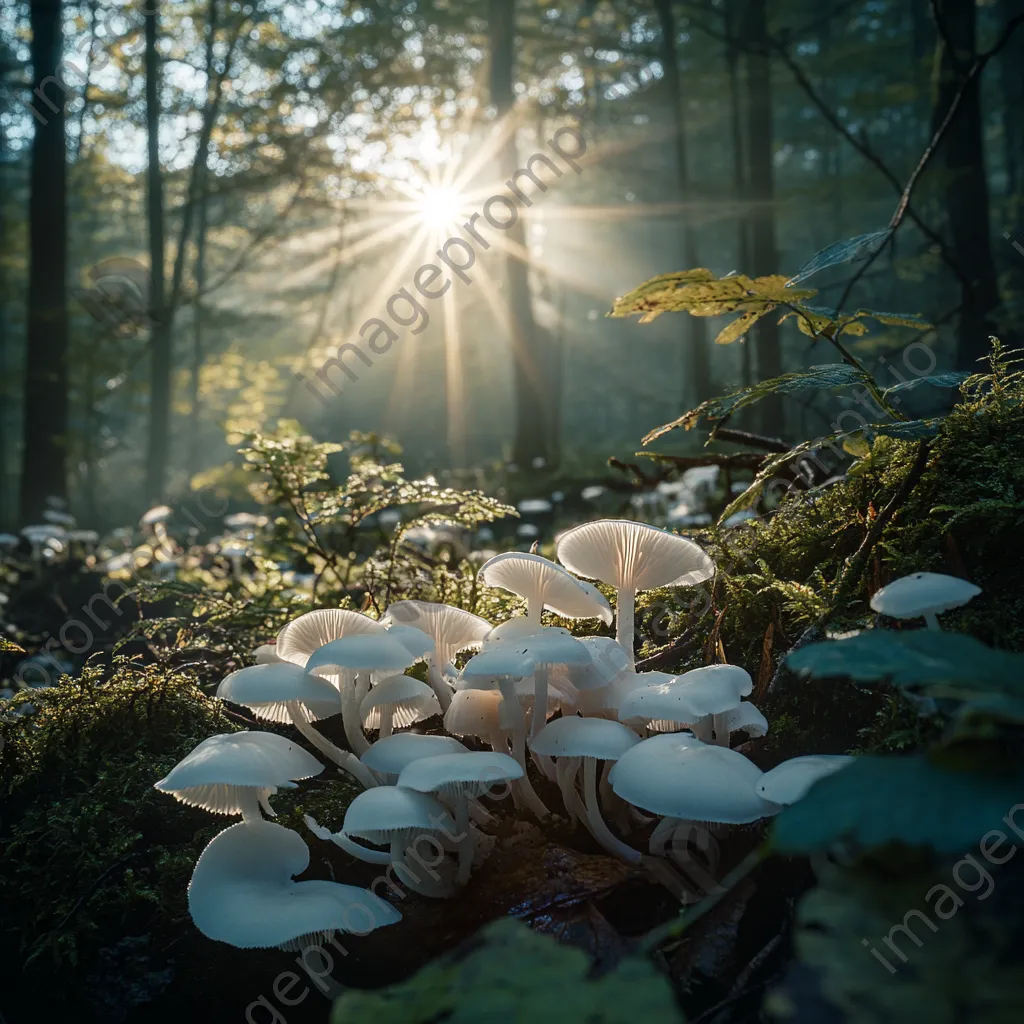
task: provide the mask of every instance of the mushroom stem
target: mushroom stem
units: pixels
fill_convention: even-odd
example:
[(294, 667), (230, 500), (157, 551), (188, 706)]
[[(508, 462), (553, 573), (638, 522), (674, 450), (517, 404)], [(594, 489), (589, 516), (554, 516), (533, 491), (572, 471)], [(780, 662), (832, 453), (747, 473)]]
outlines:
[(695, 738), (700, 741), (706, 743), (713, 743), (712, 730), (713, 726), (712, 721), (712, 716), (705, 716), (690, 724), (690, 728)]
[(494, 815), (490, 814), (479, 800), (471, 798), (468, 802), (468, 807), (470, 819), (480, 825), (487, 826), (493, 825), (496, 820)]
[(716, 714), (712, 716), (712, 726), (714, 738), (714, 744), (719, 746), (728, 747), (730, 743), (730, 734), (727, 723), (727, 714)]
[(433, 654), (428, 660), (427, 680), (438, 699), (442, 713), (446, 712), (452, 701), (452, 693), (440, 670), (437, 666)]
[(923, 615), (926, 625), (926, 629), (932, 631), (942, 631), (935, 612), (928, 612)]
[(598, 787), (599, 805), (612, 819), (620, 831), (627, 831), (629, 827), (629, 805), (613, 791), (609, 782), (610, 771), (615, 762), (607, 760), (603, 765)]
[(380, 723), (379, 738), (383, 739), (392, 735), (393, 727), (393, 707), (388, 705), (381, 708), (380, 713)]
[(341, 750), (315, 729), (306, 715), (303, 705), (298, 702), (288, 702), (286, 708), (292, 723), (299, 733), (303, 736), (315, 747), (366, 788), (371, 788), (379, 784), (376, 777), (352, 752)]
[(676, 828), (682, 823), (682, 819), (670, 817), (665, 817), (657, 824), (650, 837), (648, 848), (650, 854), (656, 856), (666, 856), (666, 846)]
[(576, 776), (579, 768), (579, 758), (566, 756), (558, 759), (556, 771), (556, 780), (560, 789), (564, 806), (568, 814), (570, 824), (575, 823), (578, 802), (576, 798), (575, 785)]
[(634, 626), (635, 590), (631, 588), (619, 588), (617, 592), (616, 611), (616, 639), (628, 658), (628, 668), (632, 669), (635, 663), (634, 654)]
[(506, 713), (511, 727), (511, 754), (523, 770), (523, 777), (512, 781), (511, 785), (514, 801), (521, 801), (541, 821), (545, 821), (550, 816), (550, 812), (536, 793), (528, 776), (526, 764), (526, 721), (524, 712), (516, 693), (514, 682), (510, 676), (498, 676), (498, 683), (503, 698), (502, 713)]
[(263, 817), (260, 810), (260, 803), (261, 791), (251, 786), (243, 786), (238, 788), (238, 803), (243, 822), (250, 823), (262, 821)]
[[(437, 872), (434, 868), (445, 865), (445, 860), (432, 866), (425, 864), (415, 849), (414, 844), (408, 844), (403, 836), (395, 836), (391, 843), (391, 859), (395, 875), (401, 883), (422, 895), (437, 898), (446, 898), (454, 895), (455, 889), (450, 878), (446, 878)], [(416, 857), (416, 861), (421, 870), (429, 874), (431, 879), (422, 878), (411, 868), (406, 859), (410, 849)]]
[(459, 843), (458, 860), (458, 870), (455, 883), (460, 887), (468, 882), (473, 861), (473, 853), (474, 843), (469, 824), (468, 796), (462, 793), (455, 801), (455, 815), (456, 835), (464, 837)]
[(342, 831), (331, 835), (331, 841), (353, 857), (364, 862), (374, 864), (390, 864), (392, 860), (391, 852), (373, 850), (356, 843)]
[(597, 759), (592, 757), (583, 758), (584, 766), (584, 803), (587, 824), (593, 836), (604, 849), (628, 863), (639, 863), (642, 857), (641, 853), (620, 840), (611, 833), (601, 816), (597, 800)]
[[(534, 679), (535, 684), (534, 703), (530, 727), (530, 737), (537, 735), (547, 722), (549, 666), (545, 664), (537, 664)], [(532, 753), (534, 760), (538, 767), (548, 779), (554, 781), (556, 777), (553, 763), (550, 757)]]
[(538, 591), (530, 595), (527, 599), (527, 612), (525, 617), (526, 621), (540, 626), (542, 619), (542, 613), (544, 605), (543, 595)]
[(369, 744), (360, 726), (359, 704), (360, 700), (360, 694), (354, 673), (347, 671), (342, 673), (342, 714), (345, 733), (353, 752), (358, 758), (369, 748)]

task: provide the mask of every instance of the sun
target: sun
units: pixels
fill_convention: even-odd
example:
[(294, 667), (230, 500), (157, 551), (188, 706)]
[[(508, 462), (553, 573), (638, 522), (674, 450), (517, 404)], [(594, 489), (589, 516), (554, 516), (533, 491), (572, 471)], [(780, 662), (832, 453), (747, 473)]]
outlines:
[(463, 207), (463, 198), (455, 189), (443, 186), (428, 186), (417, 199), (418, 213), (419, 217), (425, 224), (438, 229), (446, 228), (457, 222)]

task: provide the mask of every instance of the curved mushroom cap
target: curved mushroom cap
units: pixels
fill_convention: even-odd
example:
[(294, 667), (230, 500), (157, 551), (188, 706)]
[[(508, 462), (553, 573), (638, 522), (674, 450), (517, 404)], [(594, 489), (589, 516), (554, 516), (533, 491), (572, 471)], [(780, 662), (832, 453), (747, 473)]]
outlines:
[(534, 635), (543, 629), (557, 629), (569, 636), (569, 631), (559, 627), (543, 627), (531, 621), (525, 616), (515, 616), (505, 622), (498, 625), (489, 630), (483, 641), (483, 649), (485, 650), (499, 643), (516, 642)]
[(273, 793), (278, 788), (294, 788), (294, 780), (315, 776), (323, 770), (323, 765), (300, 746), (274, 733), (241, 731), (236, 733), (214, 735), (203, 741), (173, 768), (165, 778), (155, 783), (154, 788), (169, 793), (181, 802), (208, 810), (214, 813), (231, 814), (242, 813), (238, 789), (253, 788), (262, 794)]
[(635, 675), (628, 656), (619, 643), (611, 637), (594, 636), (578, 638), (591, 654), (591, 663), (582, 667), (573, 674), (572, 682), (578, 690), (587, 690), (606, 687), (619, 680)]
[(774, 803), (787, 806), (801, 800), (817, 780), (840, 770), (850, 764), (855, 759), (848, 755), (806, 755), (787, 760), (764, 774), (756, 786), (759, 795)]
[(599, 580), (617, 588), (631, 590), (647, 590), (667, 586), (690, 586), (710, 578), (716, 570), (713, 561), (698, 545), (676, 534), (645, 524), (627, 520), (600, 520), (576, 527), (562, 536), (557, 545), (558, 559), (571, 571), (586, 578)]
[(459, 651), (471, 647), (479, 646), (492, 627), (488, 621), (461, 609), (439, 603), (406, 600), (395, 602), (388, 606), (384, 621), (414, 627), (423, 631), (435, 642), (435, 662), (442, 667), (450, 662)]
[(729, 733), (744, 731), (750, 738), (762, 737), (766, 735), (768, 730), (768, 721), (755, 705), (748, 701), (743, 701), (735, 707), (724, 713), (725, 726)]
[(284, 946), (326, 938), (336, 930), (360, 935), (401, 920), (401, 915), (389, 904), (366, 889), (325, 881), (293, 882), (293, 876), (302, 873), (309, 865), (309, 850), (299, 834), (271, 822), (238, 823), (215, 836), (199, 857), (188, 888), (188, 908), (197, 929), (209, 938), (241, 948)]
[(478, 689), (496, 689), (500, 678), (509, 678), (513, 679), (532, 678), (535, 667), (535, 663), (529, 655), (521, 652), (509, 644), (495, 644), (469, 660), (461, 671), (457, 685), (457, 690)]
[(446, 754), (470, 753), (469, 749), (452, 737), (406, 733), (380, 739), (369, 746), (360, 759), (368, 768), (386, 775), (397, 775), (409, 764), (416, 760)]
[(359, 713), (364, 726), (368, 729), (380, 729), (381, 713), (391, 709), (393, 728), (405, 728), (423, 719), (442, 713), (434, 691), (426, 684), (408, 675), (395, 675), (378, 682), (360, 702)]
[(529, 742), (531, 749), (539, 755), (562, 757), (588, 757), (611, 761), (618, 760), (627, 750), (639, 744), (640, 740), (634, 732), (619, 722), (597, 718), (579, 718), (570, 716), (561, 718), (544, 726)]
[(870, 607), (877, 612), (893, 618), (902, 619), (916, 618), (929, 614), (938, 614), (966, 604), (981, 592), (981, 588), (961, 578), (928, 572), (920, 572), (900, 578), (877, 591), (871, 598)]
[(615, 793), (631, 804), (659, 815), (695, 820), (738, 824), (750, 822), (778, 812), (780, 807), (763, 799), (755, 788), (764, 773), (743, 755), (726, 747), (706, 745), (685, 734), (667, 734), (643, 741), (621, 756), (609, 773), (609, 781)]
[(285, 660), (280, 657), (277, 651), (276, 643), (259, 645), (253, 653), (256, 665), (263, 665), (284, 662)]
[(402, 672), (417, 660), (403, 643), (387, 635), (386, 630), (381, 629), (380, 633), (367, 633), (351, 635), (327, 643), (312, 653), (306, 663), (306, 671), (331, 674), (339, 671), (368, 672), (393, 674)]
[(447, 732), (456, 736), (464, 736), (469, 735), (488, 740), (499, 731), (503, 731), (500, 718), (500, 709), (503, 697), (499, 691), (487, 689), (463, 689), (455, 693), (444, 718), (444, 727)]
[(591, 650), (565, 630), (555, 627), (545, 627), (544, 629), (522, 639), (508, 642), (512, 649), (530, 658), (536, 665), (576, 667), (588, 666), (592, 664)]
[(386, 626), (388, 635), (403, 644), (416, 659), (424, 659), (435, 651), (435, 641), (422, 630), (416, 627), (396, 623), (392, 623)]
[(173, 515), (173, 511), (168, 505), (159, 505), (151, 508), (140, 518), (140, 525), (153, 525), (167, 521)]
[(591, 585), (585, 586), (562, 567), (539, 555), (517, 552), (506, 552), (493, 557), (481, 566), (478, 576), (487, 586), (501, 588), (526, 599), (531, 608), (546, 607), (565, 618), (598, 618), (610, 624), (614, 616), (608, 601)]
[(523, 769), (516, 760), (509, 756), (501, 753), (471, 751), (465, 754), (451, 754), (422, 758), (408, 764), (399, 775), (397, 785), (425, 792), (433, 792), (449, 803), (461, 796), (475, 797), (485, 794), (495, 784), (511, 781), (523, 777)]
[(616, 678), (609, 686), (609, 693), (606, 699), (606, 705), (609, 710), (619, 713), (623, 702), (629, 695), (635, 691), (654, 684), (665, 684), (676, 678), (670, 673), (655, 671), (636, 672), (629, 670)]
[(218, 686), (216, 696), (224, 700), (250, 708), (259, 719), (283, 723), (292, 721), (286, 705), (291, 702), (301, 703), (315, 720), (329, 717), (342, 711), (340, 693), (330, 682), (306, 672), (302, 667), (286, 662), (278, 662), (246, 667), (228, 675)]
[(750, 677), (739, 667), (726, 665), (714, 665), (696, 669), (674, 678), (633, 689), (622, 697), (617, 708), (620, 721), (654, 721), (692, 723), (709, 715), (724, 713), (738, 707), (741, 701), (741, 694), (750, 690)]
[(343, 833), (380, 844), (386, 843), (395, 835), (452, 829), (453, 823), (450, 815), (436, 799), (422, 792), (396, 786), (378, 786), (362, 791), (349, 805), (344, 816)]
[(739, 666), (727, 664), (713, 664), (690, 670), (677, 677), (679, 685), (685, 688), (691, 701), (706, 714), (717, 714), (725, 712), (738, 704), (740, 698), (752, 693), (753, 683), (749, 674)]
[(284, 626), (277, 636), (277, 655), (284, 660), (304, 666), (307, 660), (315, 651), (334, 640), (353, 635), (366, 633), (385, 634), (385, 629), (379, 622), (361, 613), (343, 609), (318, 609), (299, 616)]

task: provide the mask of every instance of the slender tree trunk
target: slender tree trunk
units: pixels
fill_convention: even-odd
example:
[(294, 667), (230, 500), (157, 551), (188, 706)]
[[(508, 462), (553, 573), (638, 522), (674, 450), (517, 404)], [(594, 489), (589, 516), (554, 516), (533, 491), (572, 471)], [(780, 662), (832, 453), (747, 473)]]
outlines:
[(160, 103), (160, 58), (156, 48), (159, 31), (159, 0), (151, 0), (144, 13), (145, 37), (145, 90), (148, 143), (147, 206), (150, 258), (150, 355), (151, 359), (149, 429), (146, 474), (146, 499), (156, 503), (164, 497), (169, 448), (172, 356), (170, 327), (165, 302), (165, 256), (163, 188), (159, 149)]
[[(946, 171), (945, 202), (953, 251), (960, 266), (971, 281), (961, 289), (962, 307), (958, 333), (957, 366), (965, 370), (975, 369), (977, 360), (989, 352), (988, 336), (994, 331), (992, 316), (999, 303), (999, 294), (990, 236), (990, 208), (983, 139), (980, 99), (980, 76), (976, 76), (964, 93), (941, 146)], [(936, 126), (944, 119), (964, 79), (964, 73), (976, 54), (976, 10), (974, 0), (938, 0), (937, 13), (945, 31), (939, 33), (939, 80), (933, 121)], [(944, 44), (943, 34), (952, 42), (953, 51)]]
[[(677, 33), (673, 0), (655, 0), (662, 38), (662, 61), (674, 119), (678, 194), (683, 207), (681, 219), (681, 239), (682, 257), (685, 269), (694, 269), (700, 266), (695, 232), (692, 221), (693, 192), (689, 174), (686, 108), (682, 90), (677, 43)], [(703, 317), (687, 317), (687, 336), (684, 342), (684, 379), (681, 397), (684, 403), (692, 400), (694, 406), (713, 394), (707, 324)]]
[[(746, 164), (743, 131), (743, 105), (740, 80), (739, 47), (734, 40), (739, 30), (740, 20), (738, 16), (741, 0), (726, 0), (725, 10), (727, 43), (725, 55), (729, 91), (731, 148), (732, 152), (734, 201), (738, 212), (735, 220), (737, 265), (733, 269), (741, 273), (748, 273), (752, 270), (747, 203)], [(741, 353), (741, 373), (742, 383), (747, 386), (753, 384), (752, 345), (749, 339), (743, 339)]]
[(206, 282), (205, 264), (207, 233), (207, 200), (204, 181), (203, 189), (198, 198), (196, 250), (194, 275), (197, 297), (193, 307), (193, 337), (189, 403), (189, 452), (188, 465), (191, 476), (200, 470), (200, 380), (204, 357), (203, 333), (205, 310), (202, 295)]
[[(1001, 113), (1006, 181), (1005, 195), (1011, 198), (1019, 196), (1024, 182), (1022, 163), (1024, 159), (1024, 33), (1019, 29), (999, 56), (1000, 70), (1000, 86), (1003, 100)], [(1024, 0), (999, 0), (1000, 20), (1005, 23), (1024, 12)]]
[(65, 95), (55, 75), (63, 57), (62, 10), (61, 0), (35, 0), (30, 5), (31, 57), (36, 94), (34, 135), (31, 149), (29, 219), (29, 269), (20, 512), (22, 522), (36, 521), (44, 510), (46, 496), (67, 497), (66, 463), (68, 418), (68, 319), (66, 301), (67, 264)]
[[(760, 276), (776, 274), (778, 270), (774, 197), (773, 151), (774, 143), (771, 64), (767, 43), (767, 0), (748, 0), (746, 9), (747, 21), (745, 34), (750, 47), (747, 53), (747, 99), (749, 162), (748, 189), (751, 202), (751, 253), (753, 274)], [(758, 376), (763, 379), (779, 375), (783, 371), (777, 317), (765, 316), (756, 327)], [(780, 398), (776, 395), (761, 401), (762, 430), (771, 437), (783, 433), (783, 411)]]
[[(513, 251), (506, 256), (507, 301), (512, 347), (516, 422), (512, 460), (528, 470), (534, 459), (550, 459), (550, 405), (538, 332), (534, 320), (529, 282), (529, 253), (524, 220), (524, 210), (520, 208), (515, 222), (505, 232), (507, 244)], [(490, 0), (491, 63), (490, 72), (490, 98), (500, 117), (513, 116), (516, 6), (515, 0)], [(499, 169), (503, 180), (511, 179), (518, 165), (516, 133), (511, 131), (498, 154)]]
[[(0, 279), (0, 529), (13, 527), (14, 510), (12, 503), (15, 483), (9, 461), (12, 440), (9, 434), (9, 410), (13, 407), (15, 398), (11, 388), (12, 375), (8, 362), (8, 338), (6, 312), (8, 300), (12, 297), (8, 295), (9, 280)], [(6, 198), (8, 193), (6, 152), (7, 148), (3, 116), (0, 117), (0, 252), (7, 252)], [(0, 115), (5, 114), (7, 109), (6, 102), (0, 102)], [(0, 98), (7, 100), (1, 90)]]

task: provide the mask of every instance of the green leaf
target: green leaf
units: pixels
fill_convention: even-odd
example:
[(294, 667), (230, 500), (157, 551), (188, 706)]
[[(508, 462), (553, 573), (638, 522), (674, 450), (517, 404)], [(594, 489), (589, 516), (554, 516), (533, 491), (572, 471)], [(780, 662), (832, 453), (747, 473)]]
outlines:
[(622, 962), (614, 972), (590, 981), (590, 962), (580, 950), (557, 944), (510, 917), (484, 927), (469, 952), (453, 953), (423, 968), (411, 979), (378, 991), (349, 991), (335, 1002), (330, 1024), (430, 1024), (442, 1020), (449, 1024), (478, 1024), (489, 1021), (517, 1021), (543, 1024), (633, 1024), (637, 1021), (683, 1022), (667, 981), (645, 960), (633, 957)]
[(790, 286), (794, 285), (829, 267), (851, 262), (856, 262), (866, 259), (881, 249), (892, 235), (892, 230), (888, 228), (883, 230), (860, 235), (841, 241), (833, 243), (818, 252), (808, 260), (788, 282)]
[(715, 345), (721, 345), (729, 344), (743, 337), (765, 314), (767, 310), (746, 312), (724, 327), (715, 338)]
[(861, 308), (853, 315), (858, 318), (867, 317), (889, 326), (903, 326), (921, 330), (931, 329), (933, 325), (919, 314), (893, 313)]
[(886, 396), (893, 393), (912, 389), (920, 383), (928, 384), (935, 387), (950, 388), (957, 387), (970, 376), (970, 373), (950, 371), (904, 381), (886, 389), (883, 393)]
[(947, 631), (874, 629), (841, 639), (810, 644), (791, 653), (785, 661), (793, 671), (815, 678), (849, 678), (859, 681), (886, 681), (902, 688), (943, 687), (948, 691), (996, 693), (1024, 697), (1024, 655), (988, 647), (971, 636)]
[(666, 433), (681, 426), (689, 430), (702, 419), (718, 420), (773, 394), (788, 394), (814, 389), (826, 389), (849, 386), (859, 383), (870, 382), (871, 378), (861, 370), (845, 363), (834, 363), (814, 366), (807, 371), (788, 373), (730, 393), (710, 399), (671, 422), (658, 427), (644, 437), (642, 443), (647, 444)]
[(950, 769), (923, 755), (904, 757), (860, 756), (847, 767), (815, 783), (804, 798), (782, 812), (775, 820), (772, 832), (772, 847), (784, 853), (807, 853), (824, 850), (845, 839), (868, 848), (898, 842), (914, 846), (927, 846), (941, 852), (959, 852), (976, 845), (989, 830), (1001, 827), (1004, 816), (1024, 798), (1024, 767), (1016, 765), (1003, 772)]

